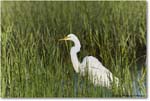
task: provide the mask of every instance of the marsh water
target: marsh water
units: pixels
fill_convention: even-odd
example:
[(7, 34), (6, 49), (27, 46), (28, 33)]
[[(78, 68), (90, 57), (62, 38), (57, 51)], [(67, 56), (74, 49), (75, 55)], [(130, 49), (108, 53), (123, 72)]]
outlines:
[[(144, 86), (142, 87), (147, 88), (147, 84), (146, 81), (147, 79), (145, 75), (144, 80), (145, 81), (141, 83), (141, 85), (139, 85), (139, 83), (136, 81), (139, 80), (142, 76), (142, 69), (147, 68), (145, 67), (141, 67), (141, 65), (138, 65), (139, 69), (137, 73), (137, 76), (134, 76), (133, 79), (134, 79), (133, 82), (133, 95), (138, 96), (136, 97), (140, 97), (144, 96), (144, 95), (141, 90), (143, 89), (139, 89), (141, 88), (139, 86)], [(146, 92), (147, 92), (147, 91), (146, 90)]]

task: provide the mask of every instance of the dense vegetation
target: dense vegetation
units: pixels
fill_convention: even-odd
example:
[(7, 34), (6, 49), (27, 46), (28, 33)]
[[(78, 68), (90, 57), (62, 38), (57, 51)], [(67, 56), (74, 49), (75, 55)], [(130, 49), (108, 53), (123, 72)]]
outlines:
[[(1, 96), (4, 97), (138, 97), (146, 97), (146, 67), (145, 63), (146, 59), (146, 1), (142, 1), (130, 2), (126, 1), (122, 2), (54, 2), (4, 2), (3, 0), (1, 10), (1, 75)], [(122, 86), (117, 87), (113, 85), (112, 89), (95, 86), (85, 77), (76, 74), (73, 68), (70, 57), (70, 48), (73, 44), (70, 42), (59, 42), (58, 39), (63, 37), (70, 33), (73, 33), (77, 35), (82, 45), (81, 51), (78, 55), (81, 62), (85, 55), (92, 55), (98, 58), (103, 64), (106, 67), (116, 76), (120, 79), (120, 85)]]

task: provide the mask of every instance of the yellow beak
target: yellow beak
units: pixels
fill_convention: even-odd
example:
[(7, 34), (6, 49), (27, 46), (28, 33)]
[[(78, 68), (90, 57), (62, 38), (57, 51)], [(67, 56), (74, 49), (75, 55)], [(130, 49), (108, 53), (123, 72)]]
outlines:
[(59, 39), (59, 41), (66, 40), (69, 38), (67, 37), (66, 37), (62, 39)]

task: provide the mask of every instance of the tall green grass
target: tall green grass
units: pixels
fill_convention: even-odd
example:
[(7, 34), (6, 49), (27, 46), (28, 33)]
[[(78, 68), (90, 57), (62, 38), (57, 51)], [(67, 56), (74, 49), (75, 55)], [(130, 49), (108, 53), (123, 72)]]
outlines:
[[(146, 54), (146, 1), (130, 2), (126, 1), (122, 2), (73, 2), (35, 2), (31, 1), (23, 2), (4, 2), (3, 0), (1, 10), (1, 46), (1, 96), (10, 98), (11, 97), (147, 97), (147, 91), (146, 93), (147, 86), (145, 86), (147, 69), (145, 64)], [(112, 89), (102, 88), (104, 87), (95, 86), (88, 80), (87, 76), (83, 77), (74, 72), (70, 57), (70, 48), (73, 44), (70, 42), (58, 42), (58, 39), (63, 37), (69, 33), (73, 33), (77, 35), (82, 45), (81, 51), (78, 55), (80, 61), (82, 61), (83, 57), (87, 55), (92, 55), (98, 58), (106, 68), (107, 68), (116, 76), (120, 79), (120, 87), (113, 85)]]

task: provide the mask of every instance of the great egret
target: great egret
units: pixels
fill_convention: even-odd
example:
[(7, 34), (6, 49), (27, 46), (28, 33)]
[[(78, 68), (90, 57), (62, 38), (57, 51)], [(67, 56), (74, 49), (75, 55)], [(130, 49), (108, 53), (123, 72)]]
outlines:
[(92, 80), (93, 84), (95, 85), (99, 85), (105, 87), (110, 88), (114, 78), (115, 80), (115, 82), (118, 87), (119, 79), (117, 77), (113, 77), (112, 73), (105, 67), (102, 64), (98, 59), (92, 56), (87, 56), (84, 58), (82, 63), (80, 63), (78, 59), (77, 54), (80, 50), (81, 47), (80, 42), (77, 37), (73, 34), (68, 34), (70, 35), (66, 35), (68, 36), (62, 39), (58, 39), (61, 40), (69, 40), (74, 42), (74, 46), (72, 47), (70, 51), (71, 59), (75, 72), (78, 73), (80, 72), (80, 74), (85, 75), (87, 69), (89, 79)]

